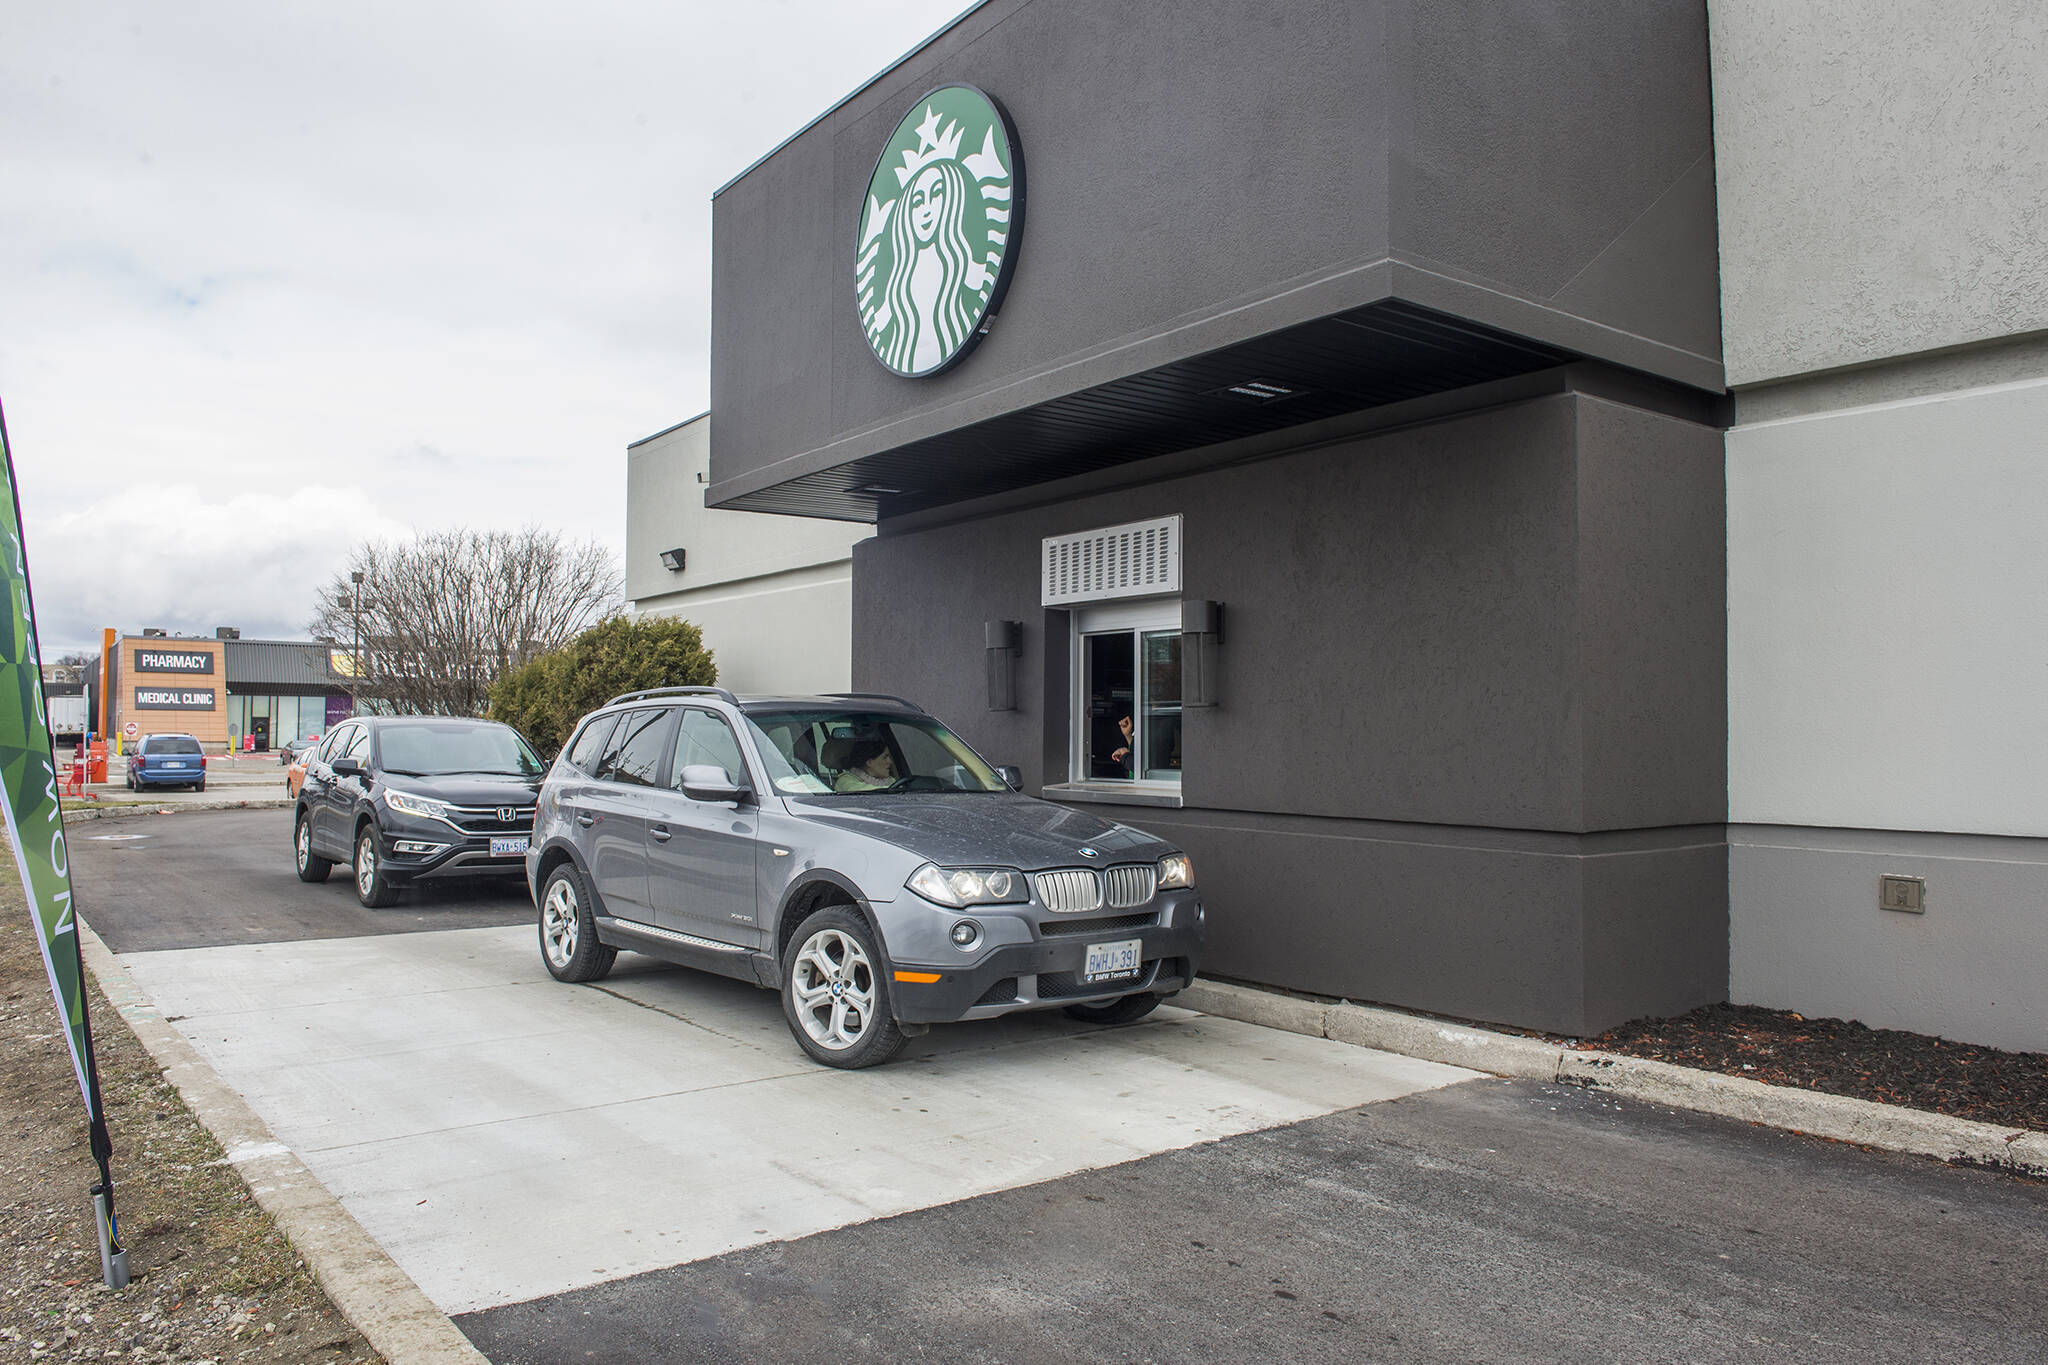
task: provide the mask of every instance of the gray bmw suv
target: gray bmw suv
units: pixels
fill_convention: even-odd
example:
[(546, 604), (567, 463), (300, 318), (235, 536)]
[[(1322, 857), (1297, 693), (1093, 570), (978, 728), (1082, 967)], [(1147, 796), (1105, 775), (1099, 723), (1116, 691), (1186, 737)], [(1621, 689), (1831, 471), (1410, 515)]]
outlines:
[(894, 697), (738, 698), (724, 689), (693, 687), (626, 694), (584, 718), (544, 781), (526, 864), (546, 967), (559, 981), (599, 980), (624, 948), (778, 989), (795, 1040), (816, 1061), (848, 1069), (882, 1064), (929, 1024), (1056, 1007), (1092, 1023), (1130, 1023), (1194, 979), (1204, 931), (1190, 860), (1170, 844), (1137, 830), (1017, 793), (1015, 770), (997, 770), (922, 709)]

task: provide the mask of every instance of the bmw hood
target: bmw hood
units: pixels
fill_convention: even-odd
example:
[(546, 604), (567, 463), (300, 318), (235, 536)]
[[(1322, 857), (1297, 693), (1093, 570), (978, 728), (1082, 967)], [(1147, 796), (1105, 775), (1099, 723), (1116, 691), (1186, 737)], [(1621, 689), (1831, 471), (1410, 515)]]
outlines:
[(1175, 850), (1173, 845), (1150, 834), (1073, 809), (1017, 794), (869, 794), (832, 801), (791, 801), (808, 822), (886, 842), (942, 866), (1004, 866), (1030, 872), (1055, 867), (1103, 867), (1119, 863), (1155, 860)]

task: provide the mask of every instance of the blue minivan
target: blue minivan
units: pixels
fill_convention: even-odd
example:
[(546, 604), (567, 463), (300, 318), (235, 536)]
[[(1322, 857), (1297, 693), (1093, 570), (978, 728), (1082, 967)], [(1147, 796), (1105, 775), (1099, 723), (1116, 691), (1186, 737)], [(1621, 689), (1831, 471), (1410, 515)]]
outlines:
[(200, 742), (190, 734), (159, 734), (142, 737), (128, 761), (127, 784), (131, 791), (156, 786), (189, 786), (196, 791), (205, 791), (206, 761)]

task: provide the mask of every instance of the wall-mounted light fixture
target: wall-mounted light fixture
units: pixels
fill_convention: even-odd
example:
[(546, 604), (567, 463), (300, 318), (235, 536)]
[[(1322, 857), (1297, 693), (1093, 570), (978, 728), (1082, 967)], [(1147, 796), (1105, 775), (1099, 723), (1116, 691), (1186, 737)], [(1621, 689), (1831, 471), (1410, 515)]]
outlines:
[(1014, 664), (1021, 651), (1022, 623), (1017, 621), (999, 620), (985, 622), (985, 646), (988, 705), (989, 711), (1010, 711), (1016, 709), (1014, 674)]
[(1218, 705), (1217, 658), (1221, 632), (1222, 604), (1214, 601), (1198, 600), (1182, 600), (1182, 707), (1212, 707)]
[(685, 548), (676, 548), (662, 551), (659, 558), (665, 569), (674, 572), (682, 572), (685, 566), (686, 554)]

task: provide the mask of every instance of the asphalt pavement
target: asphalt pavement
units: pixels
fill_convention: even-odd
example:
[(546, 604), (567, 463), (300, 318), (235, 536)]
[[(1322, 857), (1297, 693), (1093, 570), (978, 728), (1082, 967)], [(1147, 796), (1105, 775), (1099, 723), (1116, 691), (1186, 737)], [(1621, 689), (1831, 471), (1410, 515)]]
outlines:
[[(2048, 1186), (1603, 1098), (1580, 1089), (1488, 1078), (1113, 1167), (456, 1319), (470, 1339), (499, 1365), (566, 1365), (570, 1362), (929, 1361), (1054, 1365), (1070, 1362), (1845, 1362), (2042, 1362), (2048, 1351)], [(654, 1172), (620, 1172), (623, 1197)]]
[(140, 813), (77, 823), (67, 829), (80, 913), (115, 953), (363, 936), (529, 923), (534, 913), (525, 885), (519, 878), (432, 882), (408, 892), (396, 907), (368, 911), (356, 901), (347, 868), (336, 868), (326, 883), (310, 884), (298, 880), (293, 859), (291, 809), (186, 810), (167, 804), (170, 814)]
[(772, 993), (622, 955), (620, 973), (596, 987), (562, 987), (540, 971), (523, 887), (422, 887), (389, 911), (362, 911), (342, 877), (308, 887), (292, 874), (287, 810), (141, 816), (78, 825), (72, 847), (83, 913), (174, 1025), (484, 1352), (500, 1365), (784, 1359), (994, 1361), (1546, 1360), (2033, 1361), (2048, 1357), (2048, 1186), (1533, 1082), (1509, 1081), (1178, 1009), (1126, 1029), (1090, 1030), (1054, 1014), (935, 1029), (895, 1065), (860, 1074), (813, 1067), (794, 1049)]

